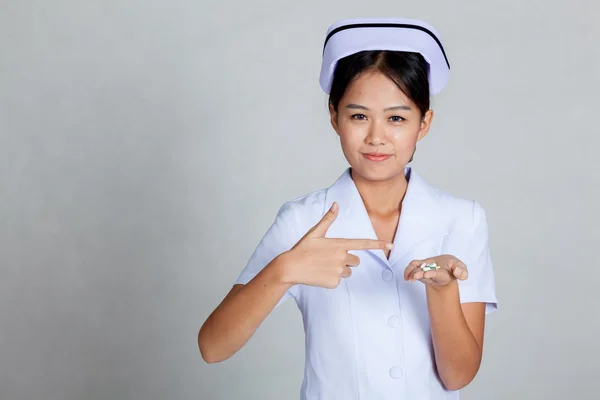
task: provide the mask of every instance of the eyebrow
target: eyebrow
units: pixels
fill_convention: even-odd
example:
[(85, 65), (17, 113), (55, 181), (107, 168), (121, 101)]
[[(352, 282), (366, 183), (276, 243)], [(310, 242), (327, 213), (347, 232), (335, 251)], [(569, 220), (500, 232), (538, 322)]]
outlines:
[[(400, 106), (395, 106), (389, 107), (384, 109), (384, 111), (409, 110), (408, 111), (412, 110), (411, 107), (404, 105), (398, 105)], [(345, 108), (353, 109), (370, 110), (366, 107), (361, 105), (355, 104), (348, 104)]]

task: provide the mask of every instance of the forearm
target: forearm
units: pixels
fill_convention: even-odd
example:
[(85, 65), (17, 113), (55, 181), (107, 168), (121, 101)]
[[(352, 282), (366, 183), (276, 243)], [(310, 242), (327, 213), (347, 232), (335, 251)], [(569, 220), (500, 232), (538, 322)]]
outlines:
[(480, 366), (482, 350), (466, 321), (461, 307), (457, 280), (439, 287), (426, 286), (427, 298), (435, 357), (438, 372), (443, 383), (450, 390), (457, 390), (469, 384), (475, 376)]
[(284, 295), (291, 285), (282, 283), (280, 259), (276, 258), (259, 273), (256, 277), (233, 293), (227, 296), (208, 318), (200, 330), (198, 337), (198, 344), (203, 358), (210, 363), (223, 361), (230, 357), (242, 348)]

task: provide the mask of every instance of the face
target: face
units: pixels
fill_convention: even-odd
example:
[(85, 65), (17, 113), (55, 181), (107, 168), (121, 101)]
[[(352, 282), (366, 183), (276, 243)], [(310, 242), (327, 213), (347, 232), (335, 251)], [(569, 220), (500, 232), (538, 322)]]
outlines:
[(367, 72), (358, 76), (348, 87), (338, 106), (337, 114), (330, 105), (331, 122), (334, 129), (340, 137), (343, 152), (353, 171), (368, 180), (379, 181), (388, 180), (402, 174), (416, 147), (416, 143), (428, 133), (433, 113), (430, 109), (423, 115), (407, 96), (400, 90), (394, 82), (379, 72)]

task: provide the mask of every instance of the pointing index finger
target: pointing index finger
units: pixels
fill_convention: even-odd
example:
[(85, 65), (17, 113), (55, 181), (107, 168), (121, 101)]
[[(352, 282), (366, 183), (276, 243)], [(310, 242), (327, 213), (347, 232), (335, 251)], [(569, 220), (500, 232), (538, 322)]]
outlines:
[(334, 239), (339, 245), (343, 247), (347, 250), (362, 250), (381, 249), (390, 250), (394, 247), (393, 243), (388, 242), (380, 240), (368, 239)]

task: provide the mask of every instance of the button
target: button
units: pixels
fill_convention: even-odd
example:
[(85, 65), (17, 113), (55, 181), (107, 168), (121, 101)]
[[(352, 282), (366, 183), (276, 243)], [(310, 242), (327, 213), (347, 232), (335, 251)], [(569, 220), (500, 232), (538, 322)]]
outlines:
[(400, 324), (400, 319), (399, 317), (394, 315), (395, 316), (391, 316), (388, 320), (388, 325), (391, 327), (395, 328), (399, 326)]
[(403, 375), (403, 371), (400, 367), (396, 366), (393, 366), (389, 371), (390, 377), (392, 377), (394, 379), (400, 379)]
[(393, 278), (393, 274), (391, 270), (385, 269), (382, 273), (382, 279), (387, 282), (390, 282)]

